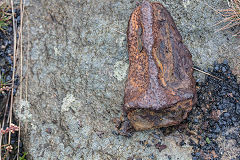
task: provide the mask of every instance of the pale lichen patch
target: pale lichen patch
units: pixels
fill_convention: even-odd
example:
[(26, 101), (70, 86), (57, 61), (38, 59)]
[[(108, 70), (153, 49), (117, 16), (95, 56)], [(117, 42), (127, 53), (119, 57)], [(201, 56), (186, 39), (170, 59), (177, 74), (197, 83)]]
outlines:
[(118, 61), (114, 66), (114, 76), (118, 81), (122, 81), (127, 76), (128, 64), (122, 61)]
[(32, 115), (30, 110), (30, 106), (31, 107), (29, 102), (25, 100), (20, 100), (18, 107), (16, 109), (17, 114), (18, 112), (18, 116), (22, 121), (27, 122), (31, 120), (32, 119)]
[(187, 8), (190, 4), (191, 3), (190, 0), (184, 0), (182, 1), (184, 8)]
[(63, 99), (63, 103), (61, 107), (61, 112), (63, 112), (68, 111), (71, 106), (72, 102), (74, 102), (76, 100), (74, 96), (71, 94), (67, 94), (67, 96)]

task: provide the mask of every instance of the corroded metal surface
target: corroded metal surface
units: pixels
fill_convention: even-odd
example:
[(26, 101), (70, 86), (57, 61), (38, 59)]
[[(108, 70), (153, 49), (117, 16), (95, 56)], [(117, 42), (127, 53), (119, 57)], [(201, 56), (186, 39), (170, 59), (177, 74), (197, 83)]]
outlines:
[(145, 1), (135, 9), (130, 17), (127, 34), (128, 40), (129, 64), (130, 64), (128, 78), (125, 89), (124, 105), (123, 109), (126, 114), (128, 119), (135, 130), (142, 130), (169, 126), (178, 124), (187, 117), (188, 112), (192, 109), (192, 105), (196, 102), (196, 96), (195, 81), (193, 77), (192, 61), (192, 57), (189, 51), (183, 43), (182, 38), (169, 12), (159, 3), (150, 3)]

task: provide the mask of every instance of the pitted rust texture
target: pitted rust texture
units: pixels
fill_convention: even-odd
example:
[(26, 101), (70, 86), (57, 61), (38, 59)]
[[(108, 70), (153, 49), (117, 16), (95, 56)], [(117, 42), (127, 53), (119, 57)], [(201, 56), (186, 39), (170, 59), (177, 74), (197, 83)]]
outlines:
[(193, 77), (192, 60), (191, 54), (184, 44), (183, 44), (181, 36), (169, 12), (159, 3), (150, 3), (145, 1), (134, 10), (130, 17), (127, 34), (129, 58), (129, 71), (128, 78), (125, 89), (124, 105), (123, 109), (127, 114), (128, 119), (135, 130), (141, 130), (155, 128), (165, 127), (178, 124), (187, 117), (188, 112), (191, 110), (196, 101), (196, 96), (195, 81)]

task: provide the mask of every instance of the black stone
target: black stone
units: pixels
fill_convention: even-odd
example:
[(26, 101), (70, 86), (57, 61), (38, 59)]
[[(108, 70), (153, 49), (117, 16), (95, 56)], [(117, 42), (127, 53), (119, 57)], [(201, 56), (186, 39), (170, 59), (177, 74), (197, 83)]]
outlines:
[(223, 64), (228, 65), (228, 60), (226, 59), (224, 59)]
[(240, 115), (240, 103), (237, 103), (236, 106), (236, 114)]
[(180, 143), (180, 146), (186, 145), (186, 144), (183, 139)]

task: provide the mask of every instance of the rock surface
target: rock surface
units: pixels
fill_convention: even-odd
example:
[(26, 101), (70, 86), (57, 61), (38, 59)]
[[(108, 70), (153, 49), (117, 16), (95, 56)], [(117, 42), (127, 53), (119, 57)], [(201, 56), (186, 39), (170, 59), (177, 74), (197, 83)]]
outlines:
[[(29, 62), (27, 71), (27, 55), (25, 59), (24, 73), (29, 77), (22, 82), (26, 95), (22, 100), (16, 98), (14, 113), (22, 121), (24, 141), (31, 159), (77, 159), (140, 159), (191, 159), (192, 148), (188, 145), (182, 147), (178, 144), (182, 139), (187, 143), (185, 136), (176, 132), (168, 136), (156, 136), (155, 131), (138, 132), (131, 138), (122, 137), (114, 134), (115, 127), (112, 119), (120, 116), (123, 102), (124, 86), (128, 71), (128, 59), (126, 45), (126, 30), (129, 17), (136, 5), (137, 1), (131, 0), (110, 1), (106, 0), (97, 1), (89, 0), (29, 0), (26, 4), (25, 12), (26, 12), (24, 31), (25, 37), (25, 52), (29, 43)], [(193, 63), (205, 69), (216, 60), (228, 59), (230, 64), (239, 75), (240, 61), (238, 46), (240, 45), (237, 39), (232, 38), (232, 31), (227, 31), (214, 32), (218, 29), (214, 24), (221, 20), (221, 17), (208, 6), (209, 5), (217, 9), (228, 8), (225, 0), (217, 0), (204, 2), (199, 0), (178, 0), (174, 1), (168, 0), (161, 1), (172, 15), (185, 43), (193, 55)], [(160, 143), (168, 147), (160, 152), (156, 147), (155, 143)], [(29, 41), (26, 37), (29, 32)], [(27, 79), (27, 86), (24, 85)]]

